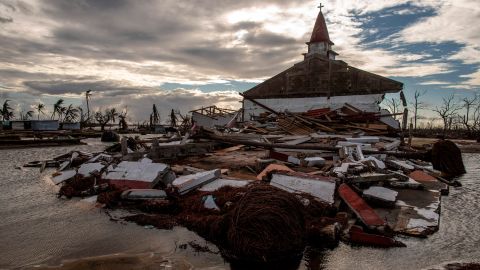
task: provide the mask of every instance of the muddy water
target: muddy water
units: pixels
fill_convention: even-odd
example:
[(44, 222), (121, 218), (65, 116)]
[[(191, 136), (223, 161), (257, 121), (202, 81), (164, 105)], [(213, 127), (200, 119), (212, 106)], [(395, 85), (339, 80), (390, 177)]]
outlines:
[[(218, 254), (198, 253), (188, 248), (182, 250), (179, 246), (190, 241), (205, 244), (197, 235), (183, 228), (176, 228), (170, 231), (150, 229), (132, 224), (113, 222), (105, 212), (79, 200), (64, 200), (56, 198), (57, 187), (52, 184), (48, 178), (49, 170), (41, 175), (36, 168), (15, 168), (29, 161), (48, 158), (73, 150), (100, 151), (105, 146), (95, 140), (89, 140), (89, 145), (68, 147), (13, 150), (0, 150), (0, 269), (29, 268), (33, 266), (46, 265), (53, 266), (62, 264), (64, 269), (230, 269), (229, 265)], [(300, 269), (306, 269), (308, 264), (311, 269), (420, 269), (429, 268), (446, 262), (459, 261), (478, 262), (480, 257), (480, 212), (478, 208), (480, 201), (480, 171), (479, 154), (465, 154), (464, 159), (468, 173), (461, 178), (462, 188), (452, 189), (449, 196), (443, 198), (440, 231), (427, 239), (402, 239), (409, 247), (388, 250), (352, 247), (342, 244), (333, 251), (310, 252), (308, 258), (301, 263)], [(121, 215), (115, 211), (113, 215)]]

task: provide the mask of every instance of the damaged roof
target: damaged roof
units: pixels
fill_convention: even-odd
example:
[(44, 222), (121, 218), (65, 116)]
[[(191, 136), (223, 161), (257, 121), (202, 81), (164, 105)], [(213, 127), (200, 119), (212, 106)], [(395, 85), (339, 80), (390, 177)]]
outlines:
[(328, 31), (323, 14), (320, 9), (320, 11), (318, 15), (313, 29), (310, 41), (310, 43), (323, 42), (328, 42), (332, 45), (334, 44), (330, 39)]
[(284, 98), (307, 97), (330, 96), (358, 95), (371, 94), (379, 94), (400, 92), (403, 88), (403, 83), (375, 74), (353, 67), (342, 61), (326, 59), (320, 55), (314, 54), (290, 68), (243, 93), (243, 96), (247, 98)]

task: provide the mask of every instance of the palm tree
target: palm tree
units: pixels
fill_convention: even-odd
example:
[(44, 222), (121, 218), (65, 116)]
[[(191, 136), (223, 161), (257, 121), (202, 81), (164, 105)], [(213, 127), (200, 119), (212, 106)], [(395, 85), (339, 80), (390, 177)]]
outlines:
[(59, 121), (62, 115), (65, 110), (65, 107), (62, 106), (64, 102), (64, 100), (63, 99), (59, 99), (53, 106), (53, 110), (51, 118), (53, 120), (56, 114), (59, 116)]
[(112, 108), (108, 110), (107, 114), (109, 115), (110, 119), (111, 122), (115, 123), (116, 121), (116, 117), (118, 117), (119, 113), (117, 112), (115, 108)]
[(65, 109), (63, 113), (64, 113), (64, 117), (63, 122), (74, 122), (78, 117), (79, 112), (77, 108), (73, 107), (73, 105), (71, 104), (66, 108)]
[(39, 120), (41, 114), (46, 114), (44, 113), (45, 105), (41, 103), (38, 104), (34, 107), (36, 110), (38, 114), (37, 116), (37, 120)]
[(7, 121), (14, 117), (14, 114), (11, 107), (10, 108), (9, 102), (12, 100), (5, 100), (1, 109), (0, 110), (1, 115), (2, 115), (3, 120), (7, 120)]
[(34, 111), (27, 111), (24, 115), (23, 112), (24, 111), (20, 112), (20, 116), (21, 120), (29, 120), (33, 115)]

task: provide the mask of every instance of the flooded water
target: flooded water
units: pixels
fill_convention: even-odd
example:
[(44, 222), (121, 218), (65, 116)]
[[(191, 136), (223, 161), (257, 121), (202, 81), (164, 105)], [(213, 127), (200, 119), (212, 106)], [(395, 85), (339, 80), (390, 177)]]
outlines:
[[(180, 249), (179, 246), (190, 241), (205, 244), (203, 240), (195, 234), (183, 228), (176, 228), (170, 231), (151, 229), (128, 223), (113, 222), (105, 212), (79, 200), (57, 199), (55, 195), (58, 189), (47, 177), (53, 171), (47, 171), (40, 175), (38, 168), (18, 168), (23, 164), (30, 161), (50, 158), (72, 150), (99, 151), (105, 146), (95, 140), (90, 140), (89, 145), (65, 147), (12, 150), (0, 150), (0, 269), (30, 268), (41, 265), (53, 266), (63, 264), (64, 269), (227, 269), (231, 268), (219, 255), (208, 253), (198, 253), (190, 249)], [(480, 212), (478, 208), (480, 201), (480, 171), (479, 154), (464, 154), (464, 160), (468, 173), (460, 179), (464, 186), (456, 189), (452, 188), (449, 196), (443, 198), (440, 231), (426, 239), (402, 238), (409, 247), (385, 250), (360, 247), (354, 248), (344, 244), (333, 250), (320, 253), (310, 252), (310, 259), (302, 261), (300, 269), (427, 269), (445, 262), (458, 261), (476, 262), (480, 256)]]

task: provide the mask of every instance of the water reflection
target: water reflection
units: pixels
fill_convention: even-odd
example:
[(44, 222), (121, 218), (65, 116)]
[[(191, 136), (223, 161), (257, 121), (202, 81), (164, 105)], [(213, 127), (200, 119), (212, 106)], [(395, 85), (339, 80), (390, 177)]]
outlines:
[[(65, 147), (11, 150), (0, 150), (0, 218), (0, 269), (9, 269), (42, 264), (57, 265), (66, 259), (74, 259), (120, 253), (129, 254), (155, 254), (154, 266), (142, 268), (136, 269), (168, 269), (165, 259), (181, 269), (196, 268), (223, 269), (253, 269), (266, 266), (233, 262), (230, 266), (220, 255), (195, 252), (191, 250), (175, 250), (178, 244), (194, 240), (202, 242), (201, 238), (184, 228), (176, 228), (171, 231), (153, 230), (132, 224), (126, 224), (111, 222), (103, 210), (80, 205), (78, 200), (58, 200), (55, 195), (58, 188), (52, 184), (46, 176), (50, 171), (41, 176), (36, 168), (14, 168), (29, 161), (49, 158), (73, 150), (98, 151), (104, 147), (98, 143), (94, 145)], [(367, 248), (354, 248), (342, 243), (333, 250), (306, 249), (303, 260), (299, 258), (291, 262), (284, 262), (275, 269), (427, 269), (445, 262), (460, 261), (477, 261), (480, 256), (480, 211), (477, 210), (480, 203), (480, 169), (479, 154), (464, 154), (464, 160), (468, 173), (460, 178), (463, 187), (451, 188), (449, 196), (442, 198), (442, 212), (440, 230), (427, 239), (406, 238), (401, 240), (407, 244), (406, 248), (381, 249)], [(130, 265), (138, 260), (128, 257), (102, 269), (121, 269), (121, 262)]]

